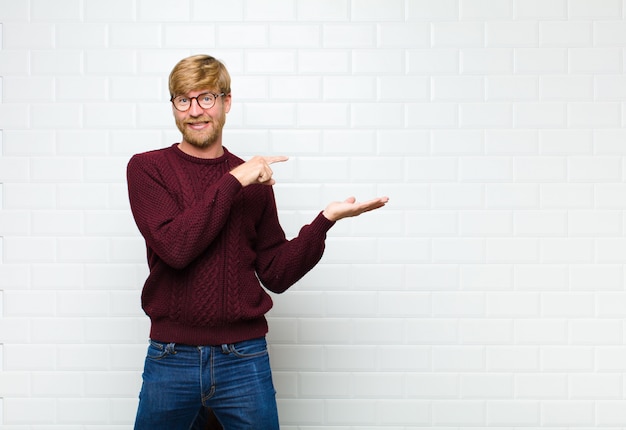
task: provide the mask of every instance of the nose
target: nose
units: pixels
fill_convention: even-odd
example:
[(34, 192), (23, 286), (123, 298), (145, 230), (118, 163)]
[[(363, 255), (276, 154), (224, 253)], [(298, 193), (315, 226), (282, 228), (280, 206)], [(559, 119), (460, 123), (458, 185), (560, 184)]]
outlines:
[(191, 100), (191, 104), (189, 110), (189, 114), (193, 116), (199, 116), (203, 114), (204, 114), (204, 110), (199, 104), (197, 98), (192, 98)]

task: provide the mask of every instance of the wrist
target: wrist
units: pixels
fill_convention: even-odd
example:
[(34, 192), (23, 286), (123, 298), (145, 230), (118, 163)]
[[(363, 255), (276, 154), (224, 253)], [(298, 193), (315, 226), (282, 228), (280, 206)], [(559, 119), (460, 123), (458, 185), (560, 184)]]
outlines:
[(325, 209), (322, 213), (323, 216), (328, 220), (332, 222), (335, 222), (339, 219), (336, 217), (337, 216), (332, 214), (327, 210)]

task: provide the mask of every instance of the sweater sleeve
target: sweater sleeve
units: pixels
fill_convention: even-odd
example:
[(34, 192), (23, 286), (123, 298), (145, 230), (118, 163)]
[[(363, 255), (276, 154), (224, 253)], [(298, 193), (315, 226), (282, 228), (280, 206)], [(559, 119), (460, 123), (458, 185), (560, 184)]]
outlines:
[(171, 169), (158, 168), (149, 158), (135, 155), (129, 162), (127, 168), (127, 178), (130, 206), (138, 228), (145, 239), (148, 247), (169, 266), (178, 269), (186, 267), (209, 246), (222, 229), (228, 218), (234, 197), (241, 189), (241, 185), (231, 174), (226, 174), (206, 190), (204, 198), (197, 201), (192, 206), (184, 208), (172, 194), (171, 185), (176, 179)]
[(276, 293), (282, 293), (294, 284), (314, 267), (324, 254), (326, 235), (335, 222), (329, 220), (320, 212), (312, 222), (302, 227), (297, 236), (290, 240), (286, 239), (283, 231), (279, 224), (273, 193), (271, 193), (271, 203), (266, 206), (266, 212), (263, 223), (259, 228), (259, 240), (257, 246), (257, 265), (256, 270), (260, 280), (266, 288)]

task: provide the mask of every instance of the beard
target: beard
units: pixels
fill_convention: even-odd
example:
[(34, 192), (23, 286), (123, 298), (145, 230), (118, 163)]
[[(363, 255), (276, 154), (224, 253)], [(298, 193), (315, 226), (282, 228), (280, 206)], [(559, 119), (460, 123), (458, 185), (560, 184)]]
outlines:
[[(195, 147), (202, 149), (207, 148), (216, 143), (221, 137), (223, 127), (225, 123), (225, 114), (223, 114), (218, 117), (211, 117), (207, 115), (203, 115), (198, 117), (189, 117), (182, 119), (176, 118), (176, 123), (177, 127), (183, 136), (183, 140)], [(201, 130), (195, 130), (187, 126), (194, 123), (208, 123), (210, 126)]]

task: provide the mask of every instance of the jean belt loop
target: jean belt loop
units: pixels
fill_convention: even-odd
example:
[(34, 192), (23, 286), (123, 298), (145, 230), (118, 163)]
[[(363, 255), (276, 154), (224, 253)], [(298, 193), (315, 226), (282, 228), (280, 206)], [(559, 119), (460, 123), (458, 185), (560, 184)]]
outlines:
[(230, 353), (230, 349), (228, 344), (223, 344), (222, 343), (221, 348), (223, 354), (228, 354)]
[(176, 354), (175, 345), (175, 343), (170, 343), (166, 345), (165, 352), (166, 352), (173, 355)]

